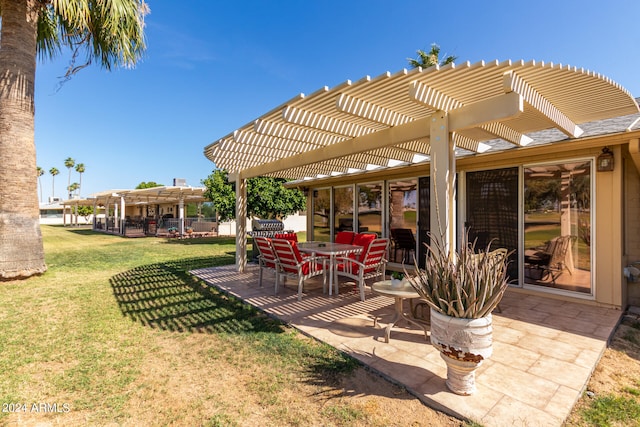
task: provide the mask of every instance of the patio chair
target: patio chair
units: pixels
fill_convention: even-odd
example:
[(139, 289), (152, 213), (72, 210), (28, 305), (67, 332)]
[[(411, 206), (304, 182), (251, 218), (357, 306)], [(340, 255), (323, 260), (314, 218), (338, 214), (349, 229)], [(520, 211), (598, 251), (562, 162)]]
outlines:
[(557, 278), (566, 270), (572, 275), (572, 267), (568, 261), (571, 248), (577, 236), (567, 235), (556, 237), (550, 240), (544, 247), (530, 255), (525, 255), (525, 267), (532, 271), (539, 270), (539, 280), (545, 281), (550, 280), (555, 286)]
[(277, 288), (278, 277), (277, 258), (270, 239), (265, 237), (259, 237), (257, 236), (253, 238), (253, 242), (259, 253), (257, 258), (260, 266), (259, 277), (259, 286), (262, 287), (263, 271), (266, 269), (274, 271), (276, 286)]
[(387, 261), (386, 257), (389, 245), (389, 238), (377, 238), (372, 241), (361, 253), (357, 259), (349, 257), (338, 257), (336, 260), (337, 264), (335, 269), (336, 275), (336, 284), (337, 282), (337, 277), (342, 276), (349, 278), (356, 281), (359, 291), (361, 301), (365, 301), (365, 280), (373, 278), (379, 278), (384, 279), (385, 269)]
[(412, 261), (410, 257), (412, 251), (415, 255), (416, 245), (416, 241), (412, 230), (408, 228), (392, 228), (390, 231), (392, 242), (391, 252), (393, 255), (393, 261), (396, 262), (397, 251), (402, 250), (402, 264), (407, 263)]
[[(303, 256), (297, 247), (297, 243), (284, 239), (272, 239), (271, 243), (277, 259), (278, 273), (277, 279), (281, 277), (290, 277), (298, 280), (298, 301), (301, 301), (304, 282), (306, 279), (320, 275), (324, 275), (326, 264), (326, 259), (314, 256)], [(275, 290), (276, 296), (278, 292), (279, 280), (276, 279)], [(323, 279), (323, 288), (326, 288), (326, 275)]]

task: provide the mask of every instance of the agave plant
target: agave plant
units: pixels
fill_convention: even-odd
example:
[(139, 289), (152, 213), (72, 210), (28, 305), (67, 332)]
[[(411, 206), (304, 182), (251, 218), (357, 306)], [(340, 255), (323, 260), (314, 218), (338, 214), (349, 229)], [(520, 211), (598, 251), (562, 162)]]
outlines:
[(448, 251), (441, 239), (436, 239), (432, 245), (425, 244), (427, 251), (427, 255), (424, 269), (419, 268), (416, 261), (415, 270), (417, 274), (408, 280), (430, 307), (443, 314), (454, 317), (471, 319), (484, 317), (492, 312), (500, 301), (508, 285), (507, 270), (509, 254), (506, 249), (491, 250), (491, 242), (485, 248), (477, 253), (475, 248), (476, 242), (470, 242), (466, 230), (463, 234), (461, 248), (453, 254)]

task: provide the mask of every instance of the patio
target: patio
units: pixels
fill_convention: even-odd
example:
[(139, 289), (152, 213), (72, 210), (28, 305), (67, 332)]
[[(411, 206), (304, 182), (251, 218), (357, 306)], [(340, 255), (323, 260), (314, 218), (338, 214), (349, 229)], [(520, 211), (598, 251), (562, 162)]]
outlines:
[[(390, 342), (384, 343), (384, 327), (393, 314), (393, 299), (373, 294), (368, 288), (366, 301), (362, 302), (350, 283), (342, 283), (339, 296), (322, 295), (321, 279), (306, 283), (303, 301), (297, 301), (297, 289), (290, 280), (276, 297), (273, 292), (273, 275), (265, 274), (262, 288), (258, 286), (258, 265), (249, 264), (243, 273), (234, 265), (196, 270), (190, 272), (208, 283), (289, 324), (302, 332), (347, 353), (387, 379), (403, 386), (428, 406), (460, 418), (474, 420), (486, 426), (560, 426), (581, 394), (601, 356), (621, 315), (621, 311), (508, 291), (501, 302), (502, 313), (494, 313), (494, 351), (492, 357), (484, 362), (477, 374), (477, 393), (466, 398), (449, 392), (445, 385), (446, 367), (439, 354), (425, 339), (422, 330), (414, 326), (408, 328), (402, 323), (392, 330)], [(373, 327), (375, 316), (379, 319), (378, 328)]]

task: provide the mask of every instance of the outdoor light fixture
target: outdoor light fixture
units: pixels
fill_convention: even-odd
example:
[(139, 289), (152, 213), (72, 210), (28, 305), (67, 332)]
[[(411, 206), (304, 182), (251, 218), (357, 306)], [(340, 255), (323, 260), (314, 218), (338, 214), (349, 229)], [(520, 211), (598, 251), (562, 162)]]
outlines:
[(612, 151), (608, 147), (604, 147), (601, 154), (597, 157), (597, 169), (599, 172), (604, 171), (613, 171), (614, 167), (614, 157)]

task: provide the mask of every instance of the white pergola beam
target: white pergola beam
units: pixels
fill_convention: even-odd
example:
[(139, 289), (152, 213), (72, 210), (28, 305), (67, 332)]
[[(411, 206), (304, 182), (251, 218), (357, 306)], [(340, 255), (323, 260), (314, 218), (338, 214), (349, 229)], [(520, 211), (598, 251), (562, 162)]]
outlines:
[[(415, 140), (428, 138), (430, 134), (430, 116), (402, 125), (383, 129), (377, 132), (350, 139), (328, 146), (246, 169), (240, 172), (243, 178), (248, 178), (265, 175), (288, 169), (323, 161), (344, 157), (345, 153), (356, 154), (383, 148)], [(504, 120), (518, 116), (523, 110), (523, 101), (521, 96), (513, 92), (459, 108), (448, 114), (448, 128), (451, 132), (479, 126), (499, 120)]]
[(524, 104), (522, 96), (515, 92), (511, 92), (506, 94), (501, 95), (458, 108), (449, 112), (449, 129), (453, 132), (457, 132), (466, 129), (483, 126), (498, 121), (514, 118), (521, 114), (524, 110)]
[(530, 105), (546, 117), (561, 131), (571, 138), (576, 138), (583, 134), (583, 130), (579, 127), (570, 119), (530, 85), (522, 78), (512, 71), (510, 71), (504, 74), (503, 84), (505, 92), (510, 93), (514, 92), (520, 95)]
[(415, 81), (409, 86), (409, 98), (414, 100), (435, 110), (450, 111), (461, 107), (464, 105), (456, 100), (440, 92), (433, 88), (428, 86), (421, 82)]
[(340, 120), (320, 114), (289, 106), (283, 109), (283, 118), (286, 122), (319, 130), (349, 137), (355, 137), (373, 132), (375, 130), (350, 122)]
[(465, 136), (461, 135), (457, 133), (453, 133), (452, 138), (458, 147), (471, 151), (478, 153), (483, 153), (487, 151), (491, 148), (489, 145)]
[(329, 160), (345, 157), (345, 153), (356, 154), (403, 143), (428, 137), (430, 118), (426, 117), (403, 125), (387, 128), (374, 133), (350, 139), (314, 150), (247, 169), (240, 172), (243, 178), (248, 178), (270, 174), (280, 171)]
[(293, 126), (282, 123), (271, 122), (266, 120), (256, 120), (254, 124), (254, 129), (257, 133), (290, 140), (300, 141), (319, 146), (329, 145), (345, 139), (345, 137), (333, 134), (320, 132), (298, 126)]
[(336, 101), (336, 106), (338, 110), (352, 115), (389, 126), (397, 126), (411, 121), (411, 118), (383, 107), (374, 104), (345, 94), (340, 94)]
[(494, 122), (496, 123), (491, 123), (481, 126), (483, 130), (497, 137), (514, 144), (518, 146), (525, 146), (532, 142), (533, 139), (499, 122)]

